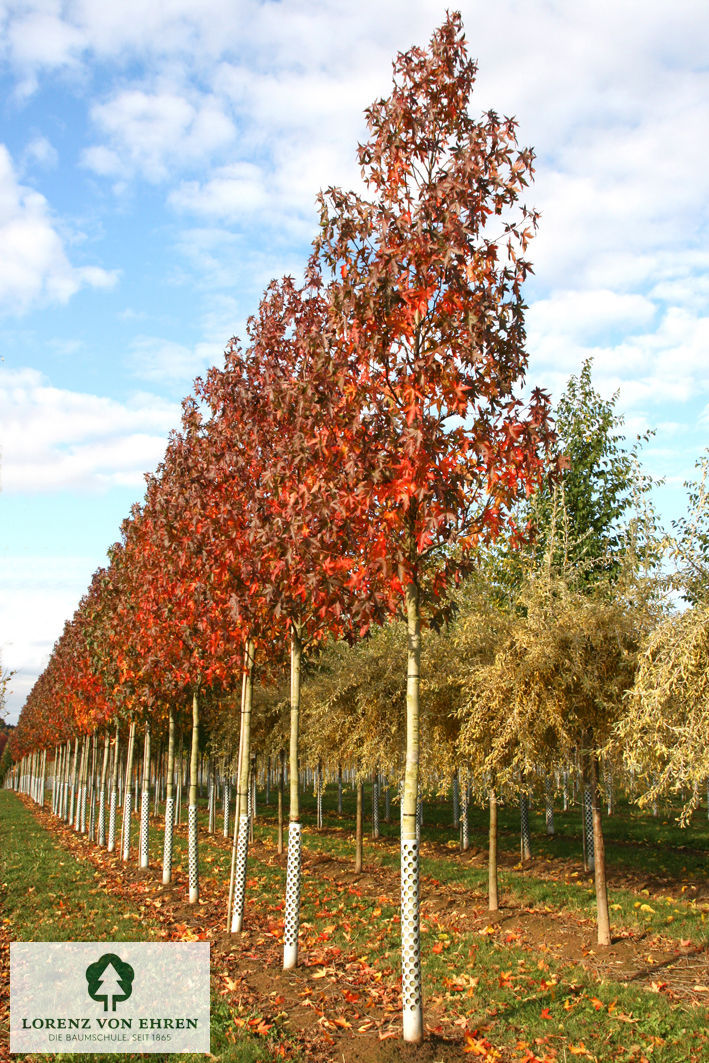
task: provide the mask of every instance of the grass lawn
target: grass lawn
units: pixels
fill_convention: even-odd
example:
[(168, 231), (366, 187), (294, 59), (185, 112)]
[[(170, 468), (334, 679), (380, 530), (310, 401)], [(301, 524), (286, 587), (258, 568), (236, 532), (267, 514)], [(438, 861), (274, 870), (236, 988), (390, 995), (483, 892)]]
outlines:
[[(0, 900), (4, 927), (13, 941), (149, 941), (162, 939), (161, 928), (144, 910), (107, 892), (101, 874), (88, 863), (80, 862), (41, 826), (25, 805), (12, 793), (2, 790), (0, 796)], [(213, 992), (211, 1012), (211, 1045), (214, 1056), (223, 1063), (255, 1063), (273, 1058), (261, 1040), (234, 1033), (233, 1016), (221, 998)], [(147, 1058), (141, 1054), (60, 1054), (54, 1058), (70, 1063), (85, 1061), (136, 1061)], [(9, 1031), (7, 1027), (0, 1031), (0, 1048), (8, 1051)], [(44, 1055), (12, 1055), (12, 1060), (44, 1060)], [(180, 1057), (187, 1063), (199, 1063), (205, 1056), (184, 1054)], [(169, 1061), (175, 1056), (150, 1053), (148, 1059)]]
[[(150, 873), (135, 872), (136, 819), (133, 823), (133, 857), (129, 869), (63, 827), (50, 834), (16, 795), (0, 792), (0, 834), (4, 913), (12, 939), (156, 939), (204, 934), (213, 941), (212, 1048), (217, 1058), (227, 1061), (281, 1058), (393, 1062), (402, 1059), (438, 1063), (469, 1056), (505, 1063), (543, 1063), (580, 1058), (628, 1063), (700, 1063), (709, 1059), (707, 1027), (707, 905), (683, 898), (698, 878), (708, 834), (701, 820), (681, 836), (678, 827), (624, 808), (611, 818), (627, 884), (610, 890), (617, 941), (603, 956), (593, 946), (594, 902), (591, 879), (578, 870), (579, 844), (571, 828), (579, 813), (557, 814), (557, 837), (534, 836), (536, 858), (531, 869), (515, 868), (517, 809), (502, 809), (501, 837), (507, 857), (502, 875), (503, 911), (493, 920), (486, 911), (484, 859), (457, 852), (448, 802), (426, 802), (422, 852), (422, 941), (427, 1043), (415, 1056), (400, 1045), (398, 854), (395, 838), (397, 805), (379, 843), (366, 839), (364, 874), (353, 874), (352, 795), (346, 790), (342, 820), (337, 816), (335, 787), (328, 788), (324, 831), (315, 830), (312, 791), (305, 793), (304, 870), (301, 921), (301, 968), (292, 976), (280, 971), (285, 858), (276, 854), (275, 808), (260, 801), (255, 843), (250, 850), (245, 933), (234, 943), (224, 943), (225, 897), (229, 879), (230, 845), (222, 836), (220, 815), (216, 835), (200, 832), (202, 906), (188, 910), (184, 900), (187, 866), (185, 824), (175, 831), (175, 890), (169, 899), (159, 891), (162, 839), (159, 818), (150, 823)], [(635, 848), (651, 853), (660, 845), (666, 867), (667, 897), (645, 887)], [(247, 1008), (235, 1008), (223, 992), (234, 981), (224, 965), (229, 958), (243, 975), (252, 994)], [(482, 847), (486, 812), (471, 809), (471, 844)], [(633, 828), (623, 843), (622, 822)]]

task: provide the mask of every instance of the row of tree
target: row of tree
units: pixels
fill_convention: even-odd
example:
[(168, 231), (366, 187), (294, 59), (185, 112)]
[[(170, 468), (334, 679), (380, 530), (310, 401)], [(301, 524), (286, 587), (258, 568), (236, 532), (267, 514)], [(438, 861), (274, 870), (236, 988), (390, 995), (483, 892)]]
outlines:
[[(421, 628), (429, 625), (432, 639), (460, 612), (446, 651), (467, 662), (468, 672), (430, 672), (431, 738), (459, 719), (460, 756), (492, 792), (499, 781), (580, 749), (593, 783), (599, 744), (606, 741), (653, 608), (651, 593), (638, 599), (637, 567), (652, 560), (653, 539), (647, 519), (630, 534), (620, 523), (634, 477), (634, 455), (621, 451), (611, 404), (594, 397), (586, 428), (556, 444), (547, 395), (535, 388), (524, 405), (519, 397), (526, 366), (522, 285), (530, 267), (525, 257), (538, 217), (517, 202), (533, 172), (533, 152), (517, 146), (515, 123), (490, 112), (477, 121), (468, 114), (476, 67), (467, 56), (460, 17), (452, 13), (434, 34), (428, 51), (415, 48), (395, 59), (393, 92), (366, 111), (369, 138), (358, 150), (366, 194), (331, 189), (320, 195), (320, 229), (300, 287), (290, 277), (269, 285), (242, 346), (235, 338), (226, 349), (224, 368), (213, 368), (184, 402), (182, 429), (171, 437), (164, 459), (100, 569), (29, 697), (11, 745), (15, 759), (96, 731), (130, 729), (132, 758), (137, 722), (149, 736), (164, 726), (174, 752), (174, 713), (189, 704), (192, 724), (189, 812), (190, 900), (197, 900), (197, 787), (200, 726), (215, 729), (240, 690), (237, 778), (237, 883), (245, 880), (248, 834), (248, 786), (255, 667), (262, 683), (276, 682), (289, 661), (289, 828), (283, 965), (297, 964), (301, 836), (298, 772), (302, 671), (324, 645), (335, 655), (378, 630), (377, 638), (400, 640), (406, 679), (405, 712), (391, 705), (379, 719), (402, 719), (402, 733), (390, 727), (401, 765), (402, 979), (405, 1040), (419, 1041), (423, 1030), (419, 948), (417, 803), (421, 756)], [(311, 734), (330, 733), (341, 706), (340, 742), (357, 733), (358, 694), (338, 679), (312, 718)], [(588, 367), (566, 395), (570, 410), (591, 383)], [(240, 928), (244, 894), (236, 890), (231, 926)], [(589, 494), (586, 472), (598, 471)], [(168, 793), (166, 823), (174, 816)]]

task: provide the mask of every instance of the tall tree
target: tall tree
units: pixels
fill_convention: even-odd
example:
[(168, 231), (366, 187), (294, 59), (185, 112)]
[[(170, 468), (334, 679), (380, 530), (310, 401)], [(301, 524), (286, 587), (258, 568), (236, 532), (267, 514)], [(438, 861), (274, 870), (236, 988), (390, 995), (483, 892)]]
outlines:
[(285, 909), (284, 968), (297, 965), (300, 897), (301, 828), (298, 783), (301, 678), (304, 652), (330, 634), (344, 634), (358, 620), (365, 631), (378, 602), (352, 595), (346, 584), (358, 562), (352, 546), (357, 543), (348, 514), (342, 457), (347, 453), (350, 403), (341, 385), (345, 382), (344, 367), (328, 336), (327, 308), (316, 266), (311, 263), (305, 288), (297, 288), (290, 277), (271, 284), (250, 327), (250, 344), (247, 353), (251, 389), (261, 398), (261, 416), (244, 429), (258, 435), (252, 446), (269, 454), (261, 469), (256, 506), (249, 530), (251, 548), (259, 559), (258, 592), (271, 616), (287, 630), (290, 640), (291, 677), (289, 849)]
[(357, 152), (370, 199), (331, 188), (321, 198), (321, 232), (314, 247), (317, 259), (329, 277), (332, 332), (347, 355), (360, 432), (353, 433), (349, 462), (359, 481), (350, 496), (362, 504), (361, 555), (368, 561), (353, 574), (352, 588), (363, 595), (371, 585), (385, 585), (393, 608), (403, 608), (407, 626), (407, 729), (401, 848), (404, 1040), (418, 1042), (423, 1036), (419, 923), (419, 857), (416, 836), (416, 808), (419, 773), (419, 697), (422, 617), (438, 618), (446, 611), (446, 587), (473, 564), (478, 544), (497, 535), (514, 500), (533, 485), (540, 469), (540, 445), (546, 436), (548, 404), (537, 389), (525, 413), (512, 391), (522, 382), (526, 365), (522, 286), (529, 267), (524, 255), (536, 225), (536, 214), (516, 204), (532, 173), (533, 152), (517, 146), (515, 122), (490, 112), (477, 122), (468, 113), (476, 68), (467, 54), (460, 16), (452, 13), (434, 34), (428, 52), (416, 47), (395, 59), (393, 94), (374, 103), (366, 113), (370, 137)]
[(557, 561), (573, 565), (580, 581), (587, 584), (605, 576), (618, 577), (630, 530), (635, 537), (635, 550), (644, 555), (654, 556), (657, 540), (654, 517), (651, 508), (643, 504), (654, 481), (640, 468), (638, 452), (651, 433), (638, 436), (630, 445), (625, 438), (624, 419), (617, 409), (619, 392), (605, 400), (592, 382), (592, 359), (586, 359), (578, 375), (571, 376), (553, 412), (556, 432), (555, 450), (563, 471), (558, 482), (543, 482), (533, 497), (523, 506), (522, 519), (530, 521), (536, 531), (535, 549), (538, 560), (553, 545)]
[(635, 583), (597, 581), (590, 589), (550, 568), (538, 570), (532, 566), (521, 585), (519, 599), (520, 611), (512, 623), (508, 613), (507, 632), (491, 661), (483, 661), (470, 671), (472, 711), (462, 729), (467, 745), (474, 745), (478, 734), (489, 729), (488, 769), (502, 777), (518, 770), (525, 772), (580, 750), (592, 795), (596, 890), (599, 945), (611, 944), (598, 778), (599, 757), (624, 709), (624, 694), (632, 685), (637, 654), (652, 614), (639, 606)]
[(639, 799), (643, 805), (654, 800), (662, 793), (685, 792), (680, 821), (687, 823), (700, 797), (700, 787), (709, 776), (709, 581), (709, 493), (707, 489), (709, 454), (704, 454), (697, 463), (698, 478), (685, 484), (688, 491), (688, 512), (674, 524), (675, 536), (669, 540), (670, 553), (678, 568), (670, 582), (691, 606), (684, 611), (665, 618), (649, 635), (641, 657), (627, 713), (618, 724), (615, 746), (621, 750), (626, 763), (643, 777), (646, 783)]

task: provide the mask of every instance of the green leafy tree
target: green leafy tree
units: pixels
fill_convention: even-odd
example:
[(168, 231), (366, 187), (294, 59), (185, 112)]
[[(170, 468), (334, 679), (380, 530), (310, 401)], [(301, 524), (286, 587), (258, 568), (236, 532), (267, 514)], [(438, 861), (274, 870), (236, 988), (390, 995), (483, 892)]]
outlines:
[(581, 581), (587, 584), (605, 574), (617, 579), (621, 555), (626, 551), (629, 535), (634, 537), (635, 549), (639, 556), (657, 556), (657, 532), (655, 518), (647, 498), (654, 481), (640, 468), (639, 451), (652, 433), (638, 436), (630, 446), (626, 441), (623, 416), (617, 412), (618, 391), (609, 399), (604, 399), (592, 384), (592, 359), (586, 359), (578, 376), (571, 376), (554, 412), (557, 456), (565, 467), (559, 481), (544, 484), (523, 509), (522, 516), (535, 532), (535, 553), (539, 561), (552, 544), (557, 558), (563, 553), (565, 563), (574, 565)]

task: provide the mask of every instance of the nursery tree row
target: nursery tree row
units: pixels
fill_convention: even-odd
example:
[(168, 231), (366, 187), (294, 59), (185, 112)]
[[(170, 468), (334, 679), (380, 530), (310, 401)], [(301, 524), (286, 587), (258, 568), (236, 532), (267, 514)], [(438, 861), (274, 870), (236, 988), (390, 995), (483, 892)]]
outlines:
[[(320, 227), (300, 285), (290, 276), (269, 285), (242, 341), (230, 340), (222, 368), (213, 367), (183, 402), (182, 424), (112, 547), (28, 698), (10, 747), (17, 766), (10, 779), (43, 801), (48, 754), (54, 761), (55, 809), (82, 830), (82, 787), (101, 777), (97, 840), (115, 849), (119, 772), (125, 771), (123, 822), (130, 824), (132, 767), (140, 737), (144, 755), (140, 855), (146, 865), (150, 772), (156, 739), (164, 743), (166, 791), (164, 875), (169, 876), (175, 804), (175, 716), (189, 714), (189, 899), (199, 896), (197, 806), (201, 732), (217, 733), (238, 702), (236, 836), (230, 926), (242, 929), (248, 846), (252, 722), (277, 756), (285, 744), (274, 697), (270, 728), (259, 722), (253, 686), (268, 690), (288, 670), (288, 847), (283, 964), (298, 964), (301, 843), (299, 784), (302, 722), (307, 724), (306, 748), (371, 765), (373, 750), (392, 779), (401, 779), (401, 906), (403, 1033), (408, 1042), (422, 1039), (417, 804), (426, 773), (458, 771), (490, 796), (537, 773), (550, 777), (574, 756), (581, 760), (592, 801), (600, 941), (609, 937), (598, 782), (599, 756), (620, 733), (638, 757), (676, 752), (641, 692), (635, 713), (626, 713), (638, 656), (654, 631), (638, 682), (657, 665), (667, 668), (661, 718), (672, 728), (677, 703), (688, 737), (705, 707), (672, 671), (672, 645), (686, 646), (685, 622), (706, 642), (706, 579), (693, 575), (691, 617), (657, 626), (663, 599), (648, 574), (659, 553), (658, 535), (641, 504), (636, 521), (623, 520), (638, 484), (634, 452), (623, 451), (612, 404), (595, 397), (586, 366), (559, 409), (557, 439), (546, 393), (527, 384), (523, 289), (537, 214), (519, 202), (533, 174), (533, 151), (518, 146), (515, 121), (490, 112), (476, 119), (469, 112), (476, 68), (467, 52), (459, 14), (451, 14), (424, 49), (414, 48), (395, 59), (392, 93), (366, 110), (368, 137), (358, 150), (363, 192), (329, 189), (319, 195)], [(364, 686), (356, 660), (364, 645), (392, 639), (391, 701)], [(708, 774), (696, 743), (680, 767), (663, 765), (652, 775), (654, 790)], [(676, 542), (706, 561), (706, 509), (700, 489), (704, 538), (687, 523)], [(314, 693), (300, 706), (305, 670)]]

